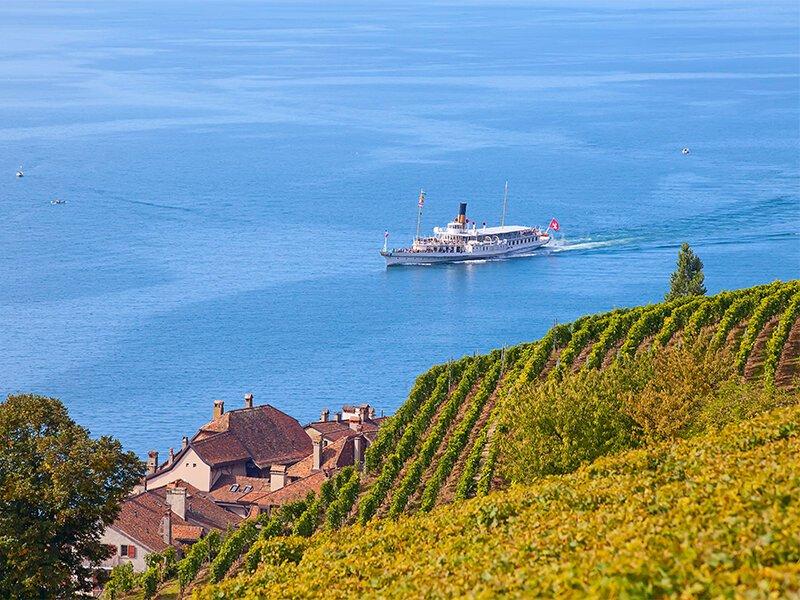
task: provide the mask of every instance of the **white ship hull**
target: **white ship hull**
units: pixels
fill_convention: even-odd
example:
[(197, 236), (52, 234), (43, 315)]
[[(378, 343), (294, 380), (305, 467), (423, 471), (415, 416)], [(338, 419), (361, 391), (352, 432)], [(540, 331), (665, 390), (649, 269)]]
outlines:
[(498, 259), (530, 253), (549, 244), (550, 238), (545, 238), (528, 243), (512, 246), (501, 245), (501, 247), (484, 250), (445, 252), (428, 252), (410, 251), (406, 249), (384, 251), (380, 252), (386, 261), (386, 266), (417, 265), (428, 265), (442, 263), (452, 263), (479, 260)]

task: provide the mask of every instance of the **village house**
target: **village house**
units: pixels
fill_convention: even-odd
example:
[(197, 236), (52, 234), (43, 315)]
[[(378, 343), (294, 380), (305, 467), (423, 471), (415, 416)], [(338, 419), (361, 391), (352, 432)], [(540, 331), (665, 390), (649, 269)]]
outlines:
[[(159, 466), (157, 451), (150, 451), (148, 459), (148, 472), (145, 478), (145, 489), (157, 489), (177, 480), (186, 481), (201, 491), (208, 492), (221, 485), (232, 486), (231, 478), (241, 477), (261, 479), (270, 479), (273, 472), (279, 473), (312, 453), (312, 441), (297, 420), (269, 405), (254, 406), (252, 394), (246, 394), (245, 407), (225, 412), (223, 400), (214, 401), (213, 420), (206, 424), (190, 439), (183, 437), (181, 450), (177, 454), (171, 449), (167, 460)], [(243, 481), (242, 490), (253, 483)]]
[(244, 517), (269, 511), (286, 503), (304, 498), (311, 491), (317, 492), (324, 481), (343, 467), (362, 464), (364, 452), (368, 442), (367, 437), (361, 433), (348, 428), (349, 434), (325, 445), (322, 435), (311, 432), (312, 452), (308, 456), (288, 467), (276, 466), (271, 469), (269, 478), (260, 478), (227, 475), (220, 478), (209, 493), (209, 497), (221, 506)]
[(268, 491), (265, 487), (260, 493), (252, 492), (241, 500), (251, 504), (251, 511), (268, 512), (287, 503), (303, 499), (311, 492), (317, 493), (326, 479), (331, 477), (342, 468), (354, 465), (358, 468), (363, 462), (367, 439), (363, 434), (355, 434), (338, 440), (326, 446), (323, 445), (322, 437), (318, 435), (313, 439), (313, 451), (311, 455), (289, 467), (279, 475), (281, 479), (278, 485), (273, 484)]
[(312, 438), (316, 435), (321, 435), (324, 447), (344, 437), (351, 437), (359, 434), (363, 434), (368, 444), (373, 441), (380, 425), (386, 417), (376, 417), (374, 408), (367, 404), (362, 404), (358, 406), (344, 405), (341, 411), (334, 414), (333, 418), (330, 418), (330, 411), (326, 409), (322, 411), (319, 421), (313, 422), (305, 426), (305, 430)]
[(246, 394), (244, 408), (225, 412), (222, 400), (214, 401), (213, 420), (203, 426), (191, 439), (184, 437), (180, 451), (176, 454), (171, 448), (168, 460), (159, 465), (157, 451), (150, 451), (148, 459), (148, 470), (142, 489), (150, 490), (159, 489), (176, 481), (186, 481), (220, 507), (242, 518), (252, 517), (292, 501), (302, 499), (311, 491), (317, 492), (324, 481), (346, 466), (363, 464), (365, 449), (374, 438), (382, 418), (376, 418), (374, 409), (367, 404), (343, 407), (333, 420), (328, 419), (329, 411), (323, 411), (321, 420), (303, 427), (293, 418), (270, 405), (254, 406), (252, 394)]
[(193, 486), (183, 481), (175, 481), (164, 487), (139, 493), (127, 498), (122, 504), (120, 512), (114, 523), (106, 528), (100, 541), (110, 547), (113, 554), (100, 565), (100, 569), (109, 569), (127, 562), (131, 563), (135, 571), (140, 572), (146, 570), (146, 558), (149, 554), (162, 551), (171, 546), (179, 550), (195, 542), (212, 530), (223, 531), (238, 524), (243, 519), (219, 506), (205, 494)]

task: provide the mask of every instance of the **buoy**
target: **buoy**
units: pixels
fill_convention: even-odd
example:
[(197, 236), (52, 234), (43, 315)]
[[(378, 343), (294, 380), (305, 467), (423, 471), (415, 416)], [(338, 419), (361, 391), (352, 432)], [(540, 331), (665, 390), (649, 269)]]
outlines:
[(683, 155), (687, 155), (690, 153), (690, 149), (688, 147), (684, 147), (681, 152), (682, 152)]

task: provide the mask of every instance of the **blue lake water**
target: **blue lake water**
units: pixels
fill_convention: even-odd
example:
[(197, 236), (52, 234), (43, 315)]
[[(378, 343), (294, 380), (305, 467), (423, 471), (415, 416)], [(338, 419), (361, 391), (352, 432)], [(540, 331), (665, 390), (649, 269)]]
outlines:
[[(247, 391), (305, 421), (343, 403), (368, 402), (389, 413), (402, 402), (415, 376), (435, 362), (539, 337), (555, 321), (570, 321), (581, 314), (661, 299), (681, 241), (689, 241), (704, 261), (709, 292), (798, 276), (800, 262), (798, 9), (793, 2), (469, 2), (335, 3), (207, 1), (64, 2), (3, 0), (0, 14), (0, 393), (30, 391), (59, 397), (93, 434), (113, 434), (138, 453), (175, 446), (210, 417), (214, 398), (238, 408)], [(386, 270), (378, 253), (387, 228), (395, 245), (409, 242), (415, 228), (417, 191), (427, 190), (423, 228), (445, 223), (464, 200), (476, 221), (498, 221), (505, 179), (510, 186), (508, 223), (545, 224), (555, 215), (563, 225), (558, 247), (537, 257), (464, 265)], [(13, 177), (21, 162), (27, 176)]]

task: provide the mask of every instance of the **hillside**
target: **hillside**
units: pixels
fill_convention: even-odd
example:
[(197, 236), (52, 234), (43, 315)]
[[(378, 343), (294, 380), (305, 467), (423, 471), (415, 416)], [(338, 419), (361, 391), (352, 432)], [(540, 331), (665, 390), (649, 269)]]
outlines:
[(494, 472), (503, 436), (495, 436), (498, 426), (515, 424), (518, 416), (515, 408), (524, 387), (537, 379), (560, 379), (572, 372), (603, 369), (632, 358), (645, 347), (700, 343), (717, 353), (727, 352), (738, 374), (769, 389), (776, 385), (791, 389), (800, 373), (800, 281), (782, 282), (705, 297), (693, 298), (582, 317), (573, 323), (555, 326), (539, 341), (435, 367), (419, 377), (405, 404), (382, 430), (366, 456), (366, 472), (361, 481), (362, 492), (348, 520), (364, 524), (375, 517), (429, 509), (438, 504), (482, 494), (503, 485)]
[[(495, 533), (465, 537), (455, 547), (439, 547), (442, 554), (418, 553), (433, 560), (428, 564), (399, 563), (396, 570), (376, 566), (366, 583), (362, 580), (362, 552), (375, 554), (367, 564), (392, 563), (391, 555), (416, 547), (414, 531), (451, 531), (442, 521), (486, 509), (489, 521), (507, 519), (497, 502), (511, 503), (514, 512), (533, 510), (524, 498), (571, 485), (575, 494), (599, 494), (598, 506), (607, 504), (602, 489), (618, 489), (615, 502), (621, 506), (627, 489), (650, 489), (649, 496), (673, 493), (672, 487), (648, 471), (638, 472), (641, 458), (676, 452), (700, 452), (704, 443), (719, 444), (719, 452), (729, 452), (734, 434), (714, 438), (721, 427), (749, 427), (737, 424), (798, 401), (797, 378), (800, 373), (800, 282), (794, 281), (586, 316), (570, 324), (557, 324), (540, 340), (437, 366), (419, 376), (404, 405), (380, 428), (377, 439), (368, 447), (363, 472), (347, 468), (325, 483), (321, 492), (227, 535), (223, 541), (199, 542), (177, 566), (153, 566), (145, 576), (151, 597), (161, 581), (177, 575), (184, 592), (287, 557), (324, 570), (315, 549), (330, 544), (351, 550), (339, 552), (329, 545), (327, 560), (352, 552), (356, 557), (337, 567), (358, 581), (353, 585), (379, 590), (389, 581), (409, 575), (407, 591), (424, 592), (411, 575), (425, 576), (438, 565), (466, 587), (478, 585), (460, 569), (453, 552), (493, 553)], [(591, 533), (594, 521), (579, 522), (567, 503), (574, 493), (546, 501), (526, 525), (545, 536), (529, 540), (531, 552), (542, 544), (544, 555), (554, 557), (557, 533), (540, 524), (539, 517), (562, 519), (577, 531), (560, 539), (585, 550), (610, 536)], [(714, 468), (729, 468), (731, 474), (757, 460), (755, 447), (741, 455), (731, 450), (727, 466), (697, 462), (697, 482), (712, 476), (709, 500), (731, 492), (738, 483), (718, 489)], [(619, 464), (621, 482), (615, 474), (596, 487), (582, 483), (604, 463)], [(554, 582), (587, 575), (570, 574), (573, 563), (549, 564)], [(537, 486), (534, 492), (522, 486), (461, 507), (461, 501), (507, 488), (513, 483)], [(772, 413), (778, 428), (792, 426), (798, 415), (793, 411)], [(683, 509), (666, 502), (658, 505), (652, 526), (671, 522), (658, 516)], [(684, 581), (705, 558), (696, 557), (698, 561), (664, 577)], [(459, 500), (437, 516), (405, 522), (407, 515), (428, 512)], [(499, 543), (497, 552), (521, 569), (520, 548), (508, 554)], [(688, 533), (664, 532), (664, 536), (692, 546)], [(524, 584), (497, 580), (494, 568), (489, 575), (493, 586)], [(629, 575), (635, 580), (654, 585), (652, 574)], [(271, 584), (260, 574), (250, 582), (258, 589)], [(314, 534), (314, 554), (307, 553), (305, 539)], [(786, 482), (786, 490), (800, 490), (796, 479)], [(599, 549), (596, 575), (605, 573)], [(624, 584), (610, 576), (608, 587)], [(334, 532), (344, 526), (348, 532), (339, 538)], [(772, 427), (770, 419), (752, 427)], [(610, 513), (599, 520), (623, 518)], [(724, 528), (723, 537), (739, 533)], [(644, 543), (631, 535), (631, 545)], [(223, 587), (229, 597), (236, 597), (229, 587)], [(557, 554), (576, 549), (558, 547)]]
[(532, 486), (518, 486), (480, 498), (443, 507), (428, 514), (381, 521), (305, 538), (292, 537), (261, 542), (262, 565), (254, 572), (196, 592), (196, 599), (242, 598), (353, 597), (491, 597), (499, 594), (616, 597), (686, 596), (701, 597), (744, 595), (749, 597), (786, 596), (800, 591), (800, 407), (777, 409), (746, 422), (728, 426), (720, 432), (673, 444), (661, 444), (598, 460), (569, 475), (546, 477)]

